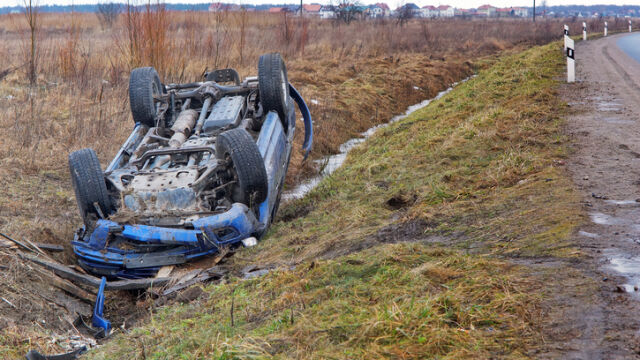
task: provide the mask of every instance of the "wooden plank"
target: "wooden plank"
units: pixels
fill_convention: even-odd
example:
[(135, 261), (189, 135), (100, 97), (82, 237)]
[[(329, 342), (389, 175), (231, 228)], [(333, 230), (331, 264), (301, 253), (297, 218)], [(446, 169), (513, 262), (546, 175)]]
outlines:
[(95, 301), (95, 295), (91, 294), (75, 285), (69, 281), (61, 278), (47, 271), (44, 271), (39, 269), (38, 273), (43, 276), (48, 280), (50, 284), (80, 299), (90, 304)]
[[(29, 254), (19, 253), (19, 256), (24, 259), (40, 265), (52, 271), (57, 275), (63, 278), (86, 285), (97, 288), (100, 286), (101, 279), (93, 276), (81, 274), (68, 267), (58, 263), (40, 258)], [(160, 287), (168, 284), (171, 278), (150, 278), (148, 279), (120, 280), (107, 282), (105, 289), (108, 290), (125, 290), (146, 289), (152, 287)]]
[(44, 243), (35, 243), (40, 249), (49, 251), (54, 252), (62, 252), (64, 251), (64, 247), (60, 245)]
[(215, 266), (209, 269), (200, 271), (195, 277), (191, 276), (193, 272), (189, 273), (179, 280), (177, 284), (163, 291), (162, 294), (163, 296), (167, 296), (176, 292), (184, 289), (198, 283), (207, 281), (213, 278), (216, 279), (222, 278), (228, 271)]

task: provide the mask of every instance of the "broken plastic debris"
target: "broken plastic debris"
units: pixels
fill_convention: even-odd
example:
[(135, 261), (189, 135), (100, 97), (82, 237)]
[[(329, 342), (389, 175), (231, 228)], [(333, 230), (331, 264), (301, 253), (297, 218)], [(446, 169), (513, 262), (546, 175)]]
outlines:
[(242, 239), (242, 244), (246, 247), (251, 247), (257, 245), (257, 239), (254, 237), (250, 237), (243, 240)]

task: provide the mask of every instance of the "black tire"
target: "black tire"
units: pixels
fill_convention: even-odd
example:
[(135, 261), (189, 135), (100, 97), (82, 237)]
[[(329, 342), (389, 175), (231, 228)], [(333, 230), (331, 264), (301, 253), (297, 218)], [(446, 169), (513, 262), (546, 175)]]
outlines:
[(284, 124), (286, 124), (287, 120), (289, 97), (289, 86), (286, 67), (279, 53), (270, 53), (260, 56), (258, 68), (259, 91), (260, 101), (265, 112), (276, 111)]
[(251, 206), (261, 203), (266, 199), (268, 191), (268, 180), (264, 162), (256, 143), (246, 130), (240, 128), (236, 128), (224, 132), (218, 135), (216, 142), (216, 155), (218, 159), (225, 159), (230, 158), (237, 178), (237, 182), (231, 197), (234, 202), (239, 202)]
[(85, 222), (93, 215), (99, 219), (99, 214), (94, 204), (97, 203), (102, 213), (105, 217), (113, 213), (113, 208), (112, 203), (107, 191), (103, 172), (95, 152), (93, 149), (84, 149), (73, 152), (69, 156), (69, 167), (72, 183), (74, 189), (79, 210), (81, 216)]
[(156, 70), (152, 67), (135, 68), (131, 73), (129, 83), (129, 95), (131, 111), (134, 122), (143, 124), (149, 127), (155, 126), (156, 119), (157, 115), (156, 111), (156, 107), (153, 96), (163, 92), (163, 88)]

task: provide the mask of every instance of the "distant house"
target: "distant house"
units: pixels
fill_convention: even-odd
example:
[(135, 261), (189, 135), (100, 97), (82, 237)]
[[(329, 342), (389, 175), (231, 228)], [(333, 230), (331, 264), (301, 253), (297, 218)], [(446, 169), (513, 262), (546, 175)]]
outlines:
[(496, 16), (496, 12), (497, 8), (493, 6), (489, 5), (483, 5), (477, 8), (478, 15), (479, 14), (484, 15), (488, 17), (492, 17)]
[(476, 17), (483, 17), (486, 15), (482, 14), (483, 15), (478, 14), (477, 10), (475, 9), (455, 9), (454, 12), (454, 16), (459, 17), (467, 18)]
[(421, 8), (421, 17), (426, 18), (430, 18), (437, 17), (439, 16), (439, 12), (436, 7), (431, 5), (428, 5)]
[(514, 16), (514, 12), (512, 8), (497, 8), (496, 11), (496, 16), (504, 18), (505, 17), (510, 17)]
[(320, 18), (325, 19), (329, 19), (336, 18), (336, 10), (334, 6), (328, 5), (326, 6), (322, 6), (319, 12), (319, 14)]
[(384, 10), (378, 6), (374, 4), (375, 5), (369, 5), (366, 10), (366, 15), (370, 18), (380, 18), (384, 17)]
[(514, 16), (526, 18), (529, 17), (529, 11), (527, 8), (519, 7), (515, 7), (513, 8), (514, 14)]
[(285, 7), (272, 7), (267, 11), (270, 13), (278, 13), (289, 12), (289, 9)]
[(441, 5), (437, 7), (437, 8), (439, 15), (437, 16), (442, 17), (453, 17), (455, 14), (455, 10), (452, 6), (446, 5)]
[(373, 4), (383, 10), (383, 16), (385, 17), (390, 16), (391, 12), (391, 11), (389, 7), (386, 3), (380, 2), (375, 4)]
[(421, 16), (421, 10), (416, 4), (412, 3), (408, 3), (404, 5), (399, 7), (395, 10), (396, 15), (397, 14), (401, 14), (405, 13), (405, 15), (407, 11), (411, 13), (412, 16), (416, 16), (417, 17)]
[(322, 5), (318, 4), (304, 4), (302, 8), (303, 9), (302, 11), (304, 15), (317, 16), (319, 16)]

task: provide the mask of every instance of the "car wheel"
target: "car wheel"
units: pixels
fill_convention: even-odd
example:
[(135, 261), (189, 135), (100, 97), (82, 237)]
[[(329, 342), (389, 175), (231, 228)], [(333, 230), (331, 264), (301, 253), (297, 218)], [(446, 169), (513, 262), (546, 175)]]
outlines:
[(97, 217), (110, 215), (113, 211), (111, 200), (108, 194), (102, 170), (95, 152), (93, 149), (83, 149), (74, 152), (69, 155), (69, 168), (79, 210), (81, 216), (86, 223), (92, 214)]
[[(279, 53), (270, 53), (260, 56), (258, 68), (258, 82), (260, 101), (265, 112), (273, 111), (277, 112), (284, 125), (286, 124), (289, 100), (289, 85), (287, 75), (286, 67)], [(289, 128), (285, 126), (285, 129)]]
[(143, 124), (149, 127), (155, 126), (157, 114), (156, 109), (156, 103), (153, 96), (163, 93), (163, 88), (156, 70), (152, 67), (135, 68), (131, 73), (129, 81), (129, 97), (131, 110), (134, 122)]
[(218, 135), (216, 142), (216, 156), (218, 159), (231, 161), (231, 170), (236, 182), (231, 197), (234, 202), (239, 202), (251, 206), (261, 203), (266, 199), (268, 191), (268, 183), (266, 171), (263, 159), (255, 142), (246, 130), (240, 128), (236, 128), (224, 132)]

